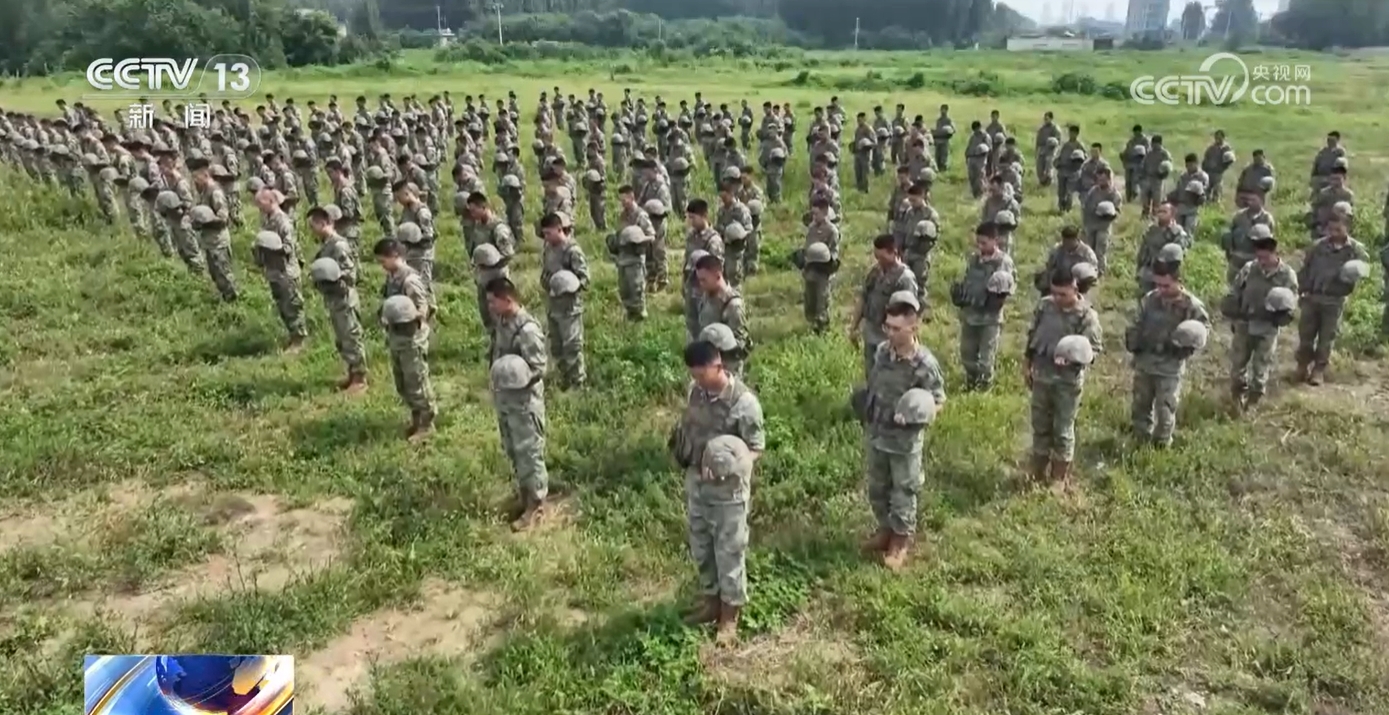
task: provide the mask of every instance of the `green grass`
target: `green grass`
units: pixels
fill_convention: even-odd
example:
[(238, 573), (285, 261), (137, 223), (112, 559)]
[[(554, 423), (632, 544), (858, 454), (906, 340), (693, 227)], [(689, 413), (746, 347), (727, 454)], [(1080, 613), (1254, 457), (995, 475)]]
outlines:
[[(0, 324), (0, 500), (0, 708), (6, 714), (55, 715), (78, 707), (80, 653), (144, 647), (293, 653), (304, 660), (380, 612), (406, 608), (439, 581), (492, 600), (483, 635), (454, 649), (407, 642), (365, 682), (324, 685), (328, 690), (360, 687), (353, 715), (428, 713), (1180, 713), (1198, 693), (1212, 713), (1380, 713), (1389, 711), (1389, 479), (1384, 371), (1373, 352), (1379, 312), (1379, 273), (1354, 295), (1330, 385), (1314, 390), (1281, 384), (1257, 418), (1235, 423), (1224, 415), (1226, 328), (1190, 371), (1175, 450), (1154, 454), (1127, 437), (1129, 375), (1118, 339), (1133, 303), (1132, 262), (1142, 224), (1131, 209), (1120, 222), (1111, 278), (1099, 291), (1109, 348), (1088, 386), (1079, 426), (1082, 495), (1069, 503), (1019, 488), (1017, 464), (1027, 449), (1027, 403), (1018, 368), (1030, 292), (1009, 307), (998, 389), (987, 395), (957, 395), (929, 435), (921, 555), (898, 577), (859, 558), (855, 545), (872, 521), (861, 494), (861, 435), (845, 404), (859, 361), (841, 332), (813, 337), (800, 319), (799, 280), (782, 258), (797, 243), (805, 183), (802, 151), (787, 172), (791, 205), (776, 208), (767, 225), (768, 269), (745, 286), (759, 347), (749, 371), (766, 411), (769, 449), (756, 477), (745, 647), (723, 654), (677, 620), (690, 591), (680, 478), (664, 453), (664, 438), (683, 394), (678, 297), (655, 297), (650, 321), (637, 327), (622, 322), (612, 266), (598, 259), (587, 324), (591, 390), (549, 394), (551, 478), (566, 504), (560, 524), (528, 537), (510, 535), (501, 512), (512, 487), (487, 398), (482, 334), (453, 216), (440, 217), (439, 299), (444, 312), (431, 360), (441, 409), (438, 435), (419, 449), (398, 439), (405, 412), (392, 392), (380, 333), (368, 331), (373, 388), (357, 401), (332, 392), (341, 371), (320, 300), (307, 295), (312, 348), (294, 359), (276, 353), (282, 331), (262, 281), (249, 270), (249, 232), (234, 237), (243, 302), (224, 307), (209, 284), (127, 234), (99, 226), (95, 207), (2, 175)], [(637, 57), (607, 65), (434, 66), (428, 55), (409, 55), (394, 68), (310, 70), (268, 76), (261, 90), (301, 99), (383, 92), (518, 93), (527, 113), (542, 88), (685, 97), (791, 101), (805, 110), (836, 92), (852, 111), (900, 101), (929, 118), (946, 101), (960, 122), (1000, 109), (1025, 146), (1045, 109), (1117, 149), (1135, 121), (1163, 134), (1174, 153), (1200, 150), (1219, 126), (1241, 154), (1264, 147), (1282, 176), (1274, 205), (1291, 252), (1301, 248), (1305, 172), (1327, 129), (1346, 134), (1360, 207), (1355, 236), (1377, 245), (1388, 161), (1379, 109), (1389, 63), (1318, 55), (1264, 55), (1250, 64), (1311, 64), (1314, 107), (1143, 107), (1097, 96), (1049, 95), (1053, 75), (1085, 71), (1101, 84), (1195, 69), (1203, 53), (1051, 56), (996, 53), (812, 54), (783, 69), (770, 60), (654, 66)], [(237, 538), (212, 503), (229, 494), (282, 496), (285, 510), (350, 500), (335, 558), (267, 588), (244, 585), (167, 606), (144, 628), (79, 607), (103, 595), (118, 599), (237, 552)], [(961, 271), (976, 213), (956, 165), (934, 193), (946, 223), (931, 288), (938, 315), (923, 336), (947, 369), (947, 389), (960, 385), (955, 321), (944, 292)], [(833, 296), (842, 326), (887, 198), (886, 179), (859, 196), (845, 167), (846, 267)], [(1029, 277), (1065, 221), (1030, 178), (1017, 264)], [(1215, 240), (1230, 206), (1204, 211), (1189, 283), (1214, 308), (1224, 273)], [(0, 86), (0, 106), (39, 111), (83, 91), (78, 77)], [(516, 270), (526, 296), (537, 295), (537, 243), (526, 241)], [(950, 83), (983, 76), (996, 96), (957, 96)], [(367, 268), (364, 313), (373, 312), (380, 272)], [(56, 523), (15, 537), (13, 526), (48, 515)], [(605, 252), (583, 218), (581, 239), (592, 258)], [(104, 490), (127, 495), (121, 504), (90, 497)]]

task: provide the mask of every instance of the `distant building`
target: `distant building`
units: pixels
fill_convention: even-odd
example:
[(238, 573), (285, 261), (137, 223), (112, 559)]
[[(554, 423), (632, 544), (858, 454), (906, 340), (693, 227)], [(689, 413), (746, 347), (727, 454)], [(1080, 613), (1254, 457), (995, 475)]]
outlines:
[(1092, 38), (1037, 35), (1008, 37), (1006, 47), (1008, 51), (1025, 52), (1048, 52), (1057, 51), (1076, 52), (1093, 51), (1095, 47), (1095, 42)]
[(1111, 2), (1106, 5), (1105, 17), (1103, 18), (1108, 22), (1117, 22), (1116, 6), (1115, 3)]
[(1125, 37), (1163, 36), (1166, 30), (1170, 13), (1170, 0), (1129, 0), (1127, 15), (1125, 23)]

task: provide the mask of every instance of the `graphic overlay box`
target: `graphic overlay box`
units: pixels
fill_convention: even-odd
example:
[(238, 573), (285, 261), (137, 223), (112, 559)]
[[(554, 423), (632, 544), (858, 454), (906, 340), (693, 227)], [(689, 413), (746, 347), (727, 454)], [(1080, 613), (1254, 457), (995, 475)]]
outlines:
[(162, 654), (158, 655), (87, 655), (84, 661), (84, 715), (294, 715), (294, 659), (290, 655)]

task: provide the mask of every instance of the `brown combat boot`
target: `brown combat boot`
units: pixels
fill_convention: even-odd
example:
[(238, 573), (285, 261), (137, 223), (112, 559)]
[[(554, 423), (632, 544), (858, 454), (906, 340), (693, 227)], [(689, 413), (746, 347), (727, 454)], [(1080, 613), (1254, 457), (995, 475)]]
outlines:
[(890, 535), (887, 550), (883, 557), (883, 565), (891, 571), (900, 572), (905, 566), (909, 549), (911, 545), (912, 537), (907, 535), (894, 534)]
[(353, 377), (352, 373), (349, 372), (346, 377), (336, 383), (336, 388), (340, 391), (346, 390), (348, 386), (352, 383)]
[(727, 647), (736, 644), (738, 640), (738, 624), (741, 607), (721, 603), (717, 621), (715, 636), (716, 645)]
[(1296, 365), (1295, 375), (1295, 379), (1300, 382), (1308, 382), (1310, 378), (1310, 362), (1299, 360)]
[(686, 616), (683, 621), (686, 625), (695, 626), (714, 622), (720, 619), (722, 603), (718, 596), (704, 596), (696, 609)]
[(365, 374), (359, 373), (349, 375), (347, 383), (342, 388), (345, 393), (351, 395), (359, 394), (367, 390), (367, 383)]
[(1032, 479), (1039, 482), (1044, 481), (1047, 477), (1047, 471), (1050, 460), (1049, 455), (1045, 454), (1034, 454), (1031, 459), (1030, 472)]
[(423, 441), (433, 433), (434, 429), (433, 421), (434, 417), (433, 413), (420, 413), (417, 419), (415, 431), (410, 435), (409, 440), (416, 443)]
[(1307, 379), (1308, 384), (1312, 386), (1321, 386), (1325, 380), (1325, 368), (1323, 367), (1317, 366), (1312, 368)]
[(886, 551), (891, 533), (888, 529), (879, 528), (876, 532), (861, 543), (861, 551), (865, 554), (869, 555)]
[(1237, 383), (1233, 383), (1230, 390), (1231, 406), (1231, 415), (1237, 418), (1243, 414), (1246, 408), (1246, 388), (1241, 384)]
[(292, 335), (286, 344), (284, 351), (289, 354), (299, 354), (304, 348), (305, 339), (304, 336)]
[(527, 497), (525, 510), (518, 519), (511, 524), (512, 531), (519, 533), (527, 531), (538, 525), (542, 520), (545, 514), (545, 507), (544, 500), (531, 497)]
[(420, 414), (417, 412), (412, 412), (410, 422), (405, 431), (404, 435), (407, 440), (413, 438), (420, 428)]
[(1060, 460), (1050, 460), (1050, 478), (1053, 491), (1063, 492), (1068, 490), (1070, 485), (1070, 474), (1071, 462)]

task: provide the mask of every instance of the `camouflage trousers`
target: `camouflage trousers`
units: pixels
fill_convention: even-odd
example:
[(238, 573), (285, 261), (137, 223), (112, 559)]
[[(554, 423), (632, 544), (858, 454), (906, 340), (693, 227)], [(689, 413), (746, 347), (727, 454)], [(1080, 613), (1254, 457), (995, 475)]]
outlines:
[(231, 253), (230, 236), (225, 236), (209, 240), (203, 238), (201, 248), (206, 258), (207, 270), (216, 288), (223, 299), (228, 301), (233, 300), (237, 297), (238, 291), (235, 278)]
[(243, 225), (242, 212), (242, 203), (239, 186), (233, 183), (224, 193), (227, 200), (229, 220), (229, 224), (233, 227), (239, 228)]
[(393, 336), (388, 337), (392, 373), (396, 392), (414, 415), (426, 414), (431, 416), (435, 414), (434, 398), (424, 343), (412, 336)]
[(1152, 215), (1154, 209), (1165, 200), (1163, 193), (1163, 180), (1145, 178), (1140, 181), (1138, 200), (1142, 207), (1142, 216), (1147, 217)]
[(1133, 379), (1131, 421), (1136, 434), (1160, 444), (1170, 444), (1176, 425), (1182, 380), (1181, 376), (1162, 376), (1135, 371)]
[(855, 189), (861, 193), (867, 193), (869, 190), (869, 171), (870, 169), (868, 157), (860, 153), (855, 155), (853, 163), (853, 168), (855, 180)]
[(682, 182), (672, 181), (671, 189), (673, 208), (673, 212), (683, 220), (685, 218), (688, 201), (688, 190)]
[(168, 222), (156, 211), (153, 202), (145, 202), (146, 214), (150, 223), (151, 235), (155, 242), (157, 247), (163, 256), (168, 257), (174, 255), (175, 251), (172, 235)]
[(520, 200), (511, 203), (507, 203), (506, 207), (507, 223), (512, 232), (514, 238), (518, 244), (524, 241), (525, 235), (525, 218), (524, 207)]
[(943, 172), (947, 171), (950, 160), (949, 145), (948, 141), (939, 141), (934, 146), (935, 161), (938, 171)]
[(1075, 195), (1079, 190), (1079, 175), (1064, 173), (1058, 173), (1056, 181), (1057, 203), (1058, 209), (1063, 212), (1069, 211), (1072, 207)]
[(505, 405), (498, 408), (498, 424), (502, 448), (512, 466), (517, 490), (523, 497), (535, 500), (543, 500), (548, 494), (548, 471), (544, 460), (545, 438), (545, 417), (542, 406), (538, 411), (526, 406)]
[(205, 271), (205, 261), (200, 248), (186, 217), (179, 219), (165, 219), (169, 230), (175, 250), (190, 272), (201, 274)]
[(94, 192), (101, 212), (105, 220), (109, 223), (114, 224), (119, 213), (118, 204), (114, 185), (98, 179), (94, 186)]
[(1315, 368), (1325, 369), (1328, 365), (1335, 341), (1338, 335), (1345, 301), (1315, 301), (1304, 298), (1300, 303), (1298, 326), (1299, 342), (1295, 357), (1299, 363), (1311, 363)]
[(588, 204), (590, 214), (595, 230), (600, 231), (607, 231), (606, 210), (604, 195), (600, 194), (590, 194)]
[(622, 264), (618, 266), (618, 285), (620, 301), (626, 312), (627, 317), (632, 320), (640, 320), (646, 318), (646, 268), (644, 260), (629, 264)]
[(1082, 235), (1086, 245), (1095, 253), (1095, 260), (1099, 261), (1098, 267), (1101, 276), (1109, 272), (1109, 241), (1110, 237), (1109, 226), (1086, 226)]
[(1208, 172), (1209, 184), (1208, 184), (1206, 197), (1209, 202), (1217, 202), (1223, 197), (1223, 172)]
[(282, 273), (268, 273), (266, 277), (270, 291), (280, 317), (290, 336), (300, 338), (308, 336), (303, 313), (303, 301), (298, 278)]
[(699, 305), (700, 299), (697, 286), (691, 281), (682, 287), (684, 315), (688, 341), (694, 341), (700, 332), (699, 313)]
[(993, 380), (999, 336), (1001, 331), (1001, 324), (985, 325), (970, 325), (961, 323), (960, 350), (961, 361), (965, 372), (967, 385), (971, 387), (988, 387)]
[(736, 288), (742, 285), (744, 279), (746, 248), (746, 242), (726, 244), (724, 258), (724, 274), (728, 284)]
[(1269, 375), (1276, 360), (1277, 332), (1266, 335), (1255, 335), (1250, 333), (1248, 321), (1240, 321), (1232, 324), (1232, 341), (1230, 351), (1231, 373), (1231, 385), (1233, 390), (1239, 392), (1247, 391), (1253, 395), (1262, 396), (1265, 392)]
[(319, 205), (318, 201), (319, 195), (319, 186), (317, 172), (311, 169), (302, 169), (295, 172), (297, 173), (303, 192), (303, 197), (310, 207)]
[(584, 351), (584, 336), (583, 313), (557, 315), (550, 312), (547, 316), (547, 336), (549, 344), (549, 351), (558, 368), (560, 385), (566, 387), (581, 387), (586, 381), (586, 371)]
[(703, 480), (698, 469), (687, 469), (685, 481), (689, 548), (697, 569), (699, 593), (707, 598), (716, 596), (726, 605), (742, 607), (747, 600), (746, 555), (749, 542), (748, 514), (749, 504), (745, 490), (740, 485), (728, 484), (730, 480), (712, 482)]
[(984, 162), (976, 159), (966, 159), (968, 180), (973, 198), (977, 199), (983, 196), (985, 192), (985, 171), (986, 167)]
[(1052, 185), (1055, 175), (1055, 170), (1052, 162), (1052, 158), (1048, 153), (1042, 152), (1038, 152), (1035, 157), (1035, 162), (1039, 186), (1046, 187)]
[(912, 535), (916, 532), (918, 496), (924, 481), (922, 452), (918, 450), (907, 453), (888, 452), (873, 446), (870, 442), (865, 449), (865, 468), (867, 480), (867, 496), (878, 527), (899, 535)]
[(1034, 378), (1030, 402), (1032, 441), (1032, 454), (1038, 457), (1047, 456), (1051, 459), (1068, 462), (1073, 461), (1075, 445), (1075, 422), (1082, 397), (1082, 384), (1061, 380), (1046, 380)]
[(1176, 218), (1178, 225), (1186, 231), (1189, 236), (1195, 237), (1198, 223), (1198, 211), (1196, 207), (1184, 205), (1178, 208)]
[(406, 263), (418, 273), (424, 286), (431, 311), (437, 308), (437, 302), (433, 278), (434, 260), (430, 259), (407, 256)]
[(1124, 201), (1131, 203), (1136, 200), (1141, 182), (1141, 169), (1137, 166), (1126, 166), (1123, 168), (1124, 174)]
[(782, 175), (769, 172), (766, 177), (765, 186), (765, 192), (769, 201), (774, 204), (780, 203), (782, 199), (783, 183)]
[(873, 172), (875, 176), (880, 176), (884, 175), (886, 167), (886, 158), (885, 145), (880, 141), (873, 149), (871, 153), (871, 164)]
[(149, 219), (148, 212), (144, 202), (137, 194), (127, 191), (124, 197), (127, 219), (133, 232), (137, 237), (146, 238), (150, 236)]
[(347, 366), (349, 373), (353, 375), (365, 375), (366, 369), (363, 340), (363, 330), (358, 309), (353, 305), (351, 300), (345, 297), (325, 295), (325, 304), (333, 330), (336, 350)]
[(373, 207), (375, 215), (383, 233), (383, 237), (390, 238), (394, 236), (396, 227), (395, 218), (392, 212), (389, 197), (383, 198), (378, 194), (373, 194)]
[(916, 278), (918, 300), (922, 301), (923, 315), (926, 307), (925, 298), (929, 282), (931, 266), (931, 255), (906, 255), (904, 261)]
[(761, 215), (753, 215), (752, 220), (753, 227), (746, 240), (745, 249), (743, 253), (743, 270), (746, 275), (754, 275), (760, 271), (760, 246), (762, 234), (761, 229)]
[(815, 333), (822, 333), (828, 329), (830, 320), (829, 307), (832, 285), (830, 281), (816, 277), (803, 277), (803, 305), (805, 319)]
[(477, 306), (481, 323), (489, 332), (493, 326), (493, 317), (487, 306), (487, 293), (484, 285), (477, 285), (476, 289), (477, 299)]
[(664, 229), (657, 229), (655, 237), (646, 256), (645, 262), (646, 280), (647, 286), (658, 290), (662, 289), (668, 284), (667, 259), (667, 237)]

